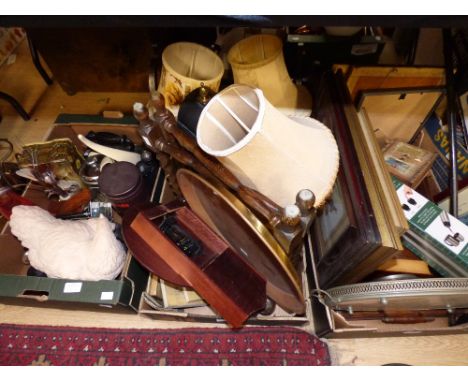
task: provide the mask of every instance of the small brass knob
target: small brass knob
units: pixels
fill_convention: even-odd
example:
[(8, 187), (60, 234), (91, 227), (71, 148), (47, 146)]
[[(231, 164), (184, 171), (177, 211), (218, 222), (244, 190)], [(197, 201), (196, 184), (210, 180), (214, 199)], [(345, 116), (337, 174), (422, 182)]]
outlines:
[(298, 225), (301, 221), (301, 215), (299, 207), (295, 205), (287, 205), (284, 209), (282, 219), (282, 223), (290, 227), (294, 227)]
[(309, 211), (314, 208), (315, 200), (315, 196), (313, 192), (311, 190), (307, 189), (302, 189), (304, 190), (299, 191), (297, 195), (296, 196), (296, 202), (297, 206), (302, 210), (300, 211)]
[(209, 90), (205, 85), (203, 82), (201, 82), (198, 94), (197, 100), (204, 105), (207, 104), (211, 97), (210, 98)]

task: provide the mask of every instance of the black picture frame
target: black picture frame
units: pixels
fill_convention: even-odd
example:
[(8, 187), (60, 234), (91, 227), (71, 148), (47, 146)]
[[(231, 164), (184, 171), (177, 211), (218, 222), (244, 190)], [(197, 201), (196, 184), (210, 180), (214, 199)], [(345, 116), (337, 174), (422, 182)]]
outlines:
[[(340, 155), (340, 169), (335, 187), (339, 188), (339, 201), (335, 190), (330, 201), (331, 205), (340, 205), (346, 215), (348, 223), (331, 248), (324, 245), (327, 235), (321, 228), (327, 213), (326, 208), (319, 212), (311, 231), (312, 239), (313, 254), (318, 276), (319, 287), (325, 289), (338, 285), (342, 285), (352, 278), (353, 271), (358, 267), (382, 245), (381, 238), (370, 200), (351, 135), (352, 123), (346, 116), (345, 108), (354, 109), (343, 75), (340, 71), (334, 73), (330, 71), (325, 73), (322, 79), (317, 98), (316, 113), (314, 117), (330, 128), (336, 139)], [(374, 269), (369, 269), (370, 274)]]

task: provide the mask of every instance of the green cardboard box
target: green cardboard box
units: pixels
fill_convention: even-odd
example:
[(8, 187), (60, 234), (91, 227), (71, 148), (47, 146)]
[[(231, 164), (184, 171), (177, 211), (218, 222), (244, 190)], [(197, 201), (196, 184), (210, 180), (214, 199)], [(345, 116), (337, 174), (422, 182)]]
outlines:
[[(59, 303), (61, 307), (74, 309), (77, 305), (84, 308), (89, 307), (103, 306), (107, 308), (120, 306), (137, 308), (143, 291), (145, 287), (150, 273), (140, 266), (129, 254), (122, 273), (116, 280), (88, 281), (59, 279), (44, 277), (27, 276), (28, 265), (23, 263), (23, 255), (25, 251), (20, 242), (11, 234), (7, 223), (0, 233), (0, 302), (19, 304), (38, 303), (55, 306)], [(89, 131), (110, 131), (129, 136), (136, 143), (141, 143), (137, 130), (137, 122), (132, 118), (112, 119), (95, 116), (61, 114), (57, 119), (47, 139), (65, 137), (69, 138), (79, 147), (83, 147), (77, 137), (77, 133), (85, 134)], [(47, 200), (44, 193), (35, 187), (28, 187), (24, 195), (40, 206), (46, 204)]]
[(392, 179), (405, 215), (409, 223), (410, 229), (402, 238), (404, 245), (418, 256), (424, 260), (442, 275), (446, 277), (468, 277), (468, 228), (465, 224), (448, 213), (416, 191), (394, 178)]

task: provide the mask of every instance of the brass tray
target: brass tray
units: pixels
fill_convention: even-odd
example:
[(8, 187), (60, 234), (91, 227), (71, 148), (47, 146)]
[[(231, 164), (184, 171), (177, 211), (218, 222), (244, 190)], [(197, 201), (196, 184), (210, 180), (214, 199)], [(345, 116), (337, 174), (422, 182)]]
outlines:
[(190, 207), (206, 224), (228, 242), (232, 248), (242, 255), (267, 282), (267, 295), (286, 311), (299, 314), (303, 314), (306, 310), (299, 276), (287, 255), (261, 221), (239, 200), (218, 182), (214, 180), (207, 181), (189, 170), (182, 169), (177, 172), (177, 180), (182, 193)]

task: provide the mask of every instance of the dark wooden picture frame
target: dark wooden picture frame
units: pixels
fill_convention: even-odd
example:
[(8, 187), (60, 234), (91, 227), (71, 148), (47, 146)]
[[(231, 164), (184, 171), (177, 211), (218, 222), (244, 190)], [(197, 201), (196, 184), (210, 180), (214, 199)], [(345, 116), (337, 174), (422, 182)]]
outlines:
[(313, 250), (318, 275), (320, 288), (327, 288), (338, 285), (345, 280), (354, 269), (377, 249), (381, 246), (381, 239), (361, 170), (351, 134), (352, 125), (345, 115), (345, 108), (353, 105), (342, 74), (338, 73), (327, 72), (323, 77), (317, 99), (317, 114), (313, 116), (330, 128), (336, 139), (340, 154), (340, 168), (336, 187), (340, 188), (342, 200), (331, 199), (329, 203), (334, 204), (343, 204), (349, 224), (330, 249), (323, 245), (326, 234), (321, 230), (322, 220), (327, 218), (325, 209), (319, 212), (317, 219), (312, 228)]

